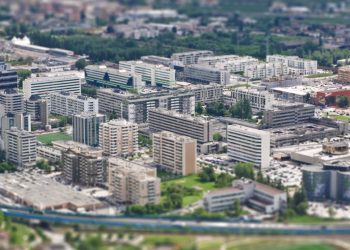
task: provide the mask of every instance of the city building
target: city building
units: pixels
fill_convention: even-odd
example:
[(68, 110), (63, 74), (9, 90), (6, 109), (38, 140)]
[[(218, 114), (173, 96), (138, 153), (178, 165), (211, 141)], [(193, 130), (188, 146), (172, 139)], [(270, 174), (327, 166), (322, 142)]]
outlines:
[(263, 120), (263, 124), (269, 127), (280, 127), (287, 126), (309, 122), (311, 118), (313, 118), (315, 114), (315, 106), (313, 105), (302, 103), (295, 103), (285, 102), (279, 101), (281, 102), (274, 102), (271, 108), (264, 110)]
[(52, 93), (64, 91), (65, 92), (71, 92), (80, 96), (81, 92), (81, 79), (73, 74), (71, 75), (65, 75), (43, 76), (27, 78), (23, 83), (23, 90), (25, 99), (29, 99), (33, 95), (38, 95), (41, 97), (48, 97)]
[(223, 93), (224, 101), (225, 104), (230, 106), (235, 104), (240, 101), (244, 100), (248, 100), (250, 104), (252, 109), (255, 111), (261, 111), (272, 108), (272, 106), (275, 101), (274, 95), (273, 94), (268, 92), (269, 91), (260, 91), (256, 89), (250, 88), (233, 88), (235, 89), (228, 90)]
[(30, 132), (31, 132), (31, 118), (30, 114), (26, 113), (8, 113), (0, 117), (1, 125), (0, 130), (1, 128), (1, 137), (4, 138), (5, 132), (13, 127), (15, 127), (20, 130), (24, 130)]
[(207, 211), (212, 212), (221, 212), (233, 209), (234, 203), (238, 200), (243, 203), (256, 210), (267, 214), (271, 214), (283, 211), (287, 206), (287, 196), (286, 192), (282, 191), (266, 185), (251, 180), (245, 179), (234, 180), (231, 187), (220, 189), (214, 190), (209, 192), (205, 194), (203, 201), (204, 206)]
[(239, 125), (229, 125), (227, 128), (227, 140), (228, 146), (227, 148), (229, 157), (231, 157), (234, 161), (251, 163), (258, 167), (262, 169), (267, 169), (270, 165), (270, 134), (268, 131), (264, 131)]
[(4, 113), (13, 113), (24, 112), (24, 101), (23, 94), (18, 92), (17, 89), (5, 89), (0, 91), (0, 108), (2, 104)]
[(162, 108), (170, 110), (174, 110), (181, 113), (190, 114), (195, 114), (195, 96), (191, 91), (185, 90), (173, 90), (169, 91), (165, 90), (161, 90), (145, 89), (142, 93), (134, 94), (129, 92), (109, 89), (97, 89), (97, 97), (99, 100), (99, 112), (113, 114), (118, 118), (122, 118), (135, 123), (140, 124), (148, 122), (149, 114), (149, 110), (153, 108)]
[(5, 131), (5, 136), (4, 141), (6, 156), (6, 160), (20, 167), (30, 167), (36, 165), (36, 149), (37, 143), (36, 136), (28, 131), (18, 129), (15, 127), (10, 128), (10, 129)]
[(195, 103), (208, 104), (212, 103), (221, 102), (223, 101), (223, 98), (224, 86), (220, 84), (214, 84), (216, 83), (208, 84), (192, 84), (184, 82), (177, 82), (177, 85), (181, 86), (182, 88), (187, 90), (193, 92), (195, 96)]
[(199, 58), (198, 63), (207, 65), (212, 66), (221, 70), (224, 70), (229, 72), (233, 74), (236, 73), (243, 73), (245, 70), (247, 66), (255, 65), (258, 64), (259, 60), (255, 58), (248, 56), (240, 57), (242, 56), (232, 55), (223, 55), (221, 56), (217, 56), (203, 57)]
[(206, 84), (215, 83), (219, 84), (226, 85), (230, 83), (230, 73), (227, 71), (222, 70), (214, 68), (210, 66), (195, 64), (191, 65), (185, 66), (184, 71), (184, 79), (189, 82), (194, 83)]
[(79, 114), (83, 112), (98, 113), (98, 99), (86, 96), (81, 95), (77, 95), (71, 92), (57, 92), (50, 94), (50, 113), (65, 116), (71, 116), (77, 114)]
[(153, 159), (155, 164), (160, 167), (170, 172), (178, 174), (183, 175), (195, 174), (197, 169), (196, 165), (197, 151), (197, 145), (196, 140), (186, 136), (181, 136), (171, 132), (163, 131), (161, 132), (153, 134)]
[(279, 63), (274, 63), (270, 62), (266, 63), (260, 62), (262, 63), (254, 63), (246, 66), (243, 74), (244, 76), (254, 80), (257, 79), (261, 79), (279, 77), (283, 76), (288, 75), (288, 68), (285, 64)]
[(337, 79), (340, 83), (349, 84), (350, 82), (350, 66), (346, 66), (338, 68), (338, 74)]
[(286, 65), (288, 70), (288, 74), (291, 75), (308, 75), (317, 74), (318, 65), (316, 60), (311, 60), (300, 58), (296, 56), (273, 55), (267, 55), (266, 60), (267, 63), (274, 63)]
[(158, 56), (153, 55), (149, 55), (145, 56), (142, 56), (140, 60), (146, 63), (158, 65), (163, 65), (167, 67), (172, 67), (173, 63), (173, 60), (169, 58), (165, 57)]
[(10, 65), (2, 61), (0, 61), (0, 89), (10, 89), (17, 88), (18, 86), (18, 78), (17, 73), (16, 71), (11, 69)]
[(142, 88), (144, 84), (142, 81), (141, 75), (137, 74), (133, 74), (124, 70), (120, 70), (103, 66), (93, 65), (89, 65), (84, 68), (85, 72), (86, 82), (93, 85), (106, 88), (118, 88), (127, 90), (134, 89), (138, 90)]
[(184, 64), (185, 65), (197, 64), (199, 60), (199, 58), (208, 56), (212, 56), (214, 54), (212, 51), (204, 50), (199, 50), (195, 51), (191, 51), (187, 52), (177, 53), (172, 54), (171, 59), (175, 61), (178, 61)]
[(76, 143), (75, 145), (62, 153), (62, 160), (63, 164), (62, 171), (64, 180), (68, 183), (78, 185), (91, 187), (92, 186), (99, 186), (104, 185), (107, 181), (108, 172), (107, 169), (107, 161), (105, 157), (103, 157), (103, 151), (100, 149), (89, 147), (83, 144)]
[(154, 86), (173, 87), (175, 83), (175, 70), (165, 66), (161, 65), (156, 65), (147, 63), (140, 61), (119, 61), (119, 69), (124, 70), (133, 74), (137, 74), (142, 76), (142, 80), (148, 85)]
[(38, 158), (44, 159), (51, 163), (60, 163), (62, 160), (62, 152), (59, 150), (49, 146), (47, 146), (41, 145), (43, 146), (38, 146), (36, 147), (37, 157)]
[(85, 144), (92, 146), (96, 146), (95, 147), (99, 145), (99, 132), (100, 124), (106, 122), (106, 116), (102, 114), (90, 113), (81, 113), (79, 114), (73, 115), (72, 121), (73, 133), (73, 141), (79, 142)]
[(149, 129), (153, 132), (169, 131), (179, 135), (186, 136), (197, 140), (197, 146), (199, 147), (203, 144), (213, 141), (213, 121), (205, 119), (200, 117), (196, 117), (162, 109), (153, 109), (149, 111)]
[(44, 127), (49, 124), (49, 107), (48, 102), (46, 99), (42, 98), (38, 95), (34, 95), (29, 98), (30, 99), (25, 100), (25, 110), (27, 113), (31, 115), (32, 122), (33, 121), (40, 121), (40, 122)]
[(112, 194), (113, 198), (119, 203), (128, 204), (136, 204), (140, 205), (153, 204), (158, 204), (160, 201), (160, 196), (161, 192), (160, 187), (160, 178), (157, 177), (156, 169), (144, 167), (144, 166), (136, 164), (135, 163), (117, 158), (109, 158), (108, 163), (109, 174), (108, 177), (109, 189)]
[(119, 156), (132, 154), (138, 151), (138, 125), (134, 123), (121, 119), (117, 120), (111, 120), (107, 123), (100, 124), (99, 135), (99, 145), (102, 149), (105, 155), (114, 156)]
[(335, 200), (341, 202), (350, 202), (350, 162), (343, 160), (335, 160), (333, 161), (326, 162), (321, 165), (304, 166), (302, 169), (303, 175), (303, 186), (306, 192), (307, 198), (311, 201), (316, 201)]

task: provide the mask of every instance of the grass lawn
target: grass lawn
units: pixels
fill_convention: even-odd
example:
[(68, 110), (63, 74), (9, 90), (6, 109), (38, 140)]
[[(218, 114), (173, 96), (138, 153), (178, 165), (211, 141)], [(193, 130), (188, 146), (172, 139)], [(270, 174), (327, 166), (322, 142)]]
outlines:
[(332, 72), (328, 72), (326, 73), (322, 73), (311, 75), (305, 77), (307, 78), (317, 78), (326, 77), (333, 76), (333, 73)]
[(339, 222), (340, 220), (328, 218), (322, 218), (314, 216), (309, 215), (306, 215), (302, 216), (296, 216), (292, 218), (287, 221), (288, 223), (303, 224), (317, 224), (326, 223)]
[(66, 134), (67, 133), (60, 132), (56, 132), (58, 133), (53, 133), (37, 135), (37, 140), (44, 144), (49, 145), (54, 141), (63, 140), (65, 141), (72, 140), (72, 138), (71, 136)]
[(349, 116), (337, 115), (332, 117), (334, 117), (334, 118), (341, 121), (350, 122), (350, 117)]
[(215, 189), (215, 184), (216, 183), (212, 182), (203, 183), (199, 181), (199, 177), (196, 175), (189, 175), (191, 176), (186, 176), (182, 178), (176, 179), (175, 180), (163, 181), (161, 184), (161, 190), (163, 191), (169, 186), (177, 184), (182, 185), (186, 187), (193, 188), (197, 188), (197, 189), (202, 191), (201, 195), (192, 196), (188, 196), (184, 197), (183, 204), (185, 206), (187, 206), (198, 201), (202, 199), (203, 193), (204, 192)]

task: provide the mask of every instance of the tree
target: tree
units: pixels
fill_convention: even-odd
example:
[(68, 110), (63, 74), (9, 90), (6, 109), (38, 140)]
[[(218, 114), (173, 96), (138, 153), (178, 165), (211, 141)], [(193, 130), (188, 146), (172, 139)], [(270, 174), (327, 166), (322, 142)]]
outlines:
[(216, 175), (213, 167), (205, 167), (203, 168), (201, 173), (199, 173), (199, 177), (201, 182), (212, 182), (216, 181)]
[(217, 132), (213, 134), (213, 140), (216, 141), (222, 141), (223, 140), (223, 136), (218, 132)]
[(237, 178), (245, 178), (254, 179), (254, 171), (253, 164), (249, 163), (239, 163), (235, 165), (235, 174)]
[(22, 88), (23, 84), (23, 81), (29, 77), (31, 76), (31, 71), (29, 70), (19, 69), (21, 70), (17, 70), (17, 74), (19, 79), (19, 88)]
[(40, 169), (45, 171), (46, 172), (50, 172), (51, 170), (51, 168), (47, 161), (43, 160), (38, 160), (36, 163), (36, 167)]
[(241, 204), (239, 199), (237, 199), (234, 201), (233, 208), (235, 216), (240, 216), (243, 212), (243, 208), (242, 210)]
[(231, 107), (230, 112), (232, 117), (233, 117), (241, 119), (251, 119), (252, 117), (252, 109), (249, 100), (245, 99), (238, 101), (235, 105)]
[(344, 96), (340, 96), (338, 99), (337, 104), (340, 108), (344, 108), (348, 107), (349, 103), (348, 97)]
[(83, 70), (87, 65), (87, 64), (86, 60), (82, 58), (82, 59), (77, 60), (75, 64), (75, 67), (79, 70)]
[(200, 114), (199, 115), (203, 114), (204, 111), (203, 106), (201, 102), (197, 103), (195, 110), (196, 114)]
[(228, 187), (232, 185), (233, 178), (230, 174), (224, 173), (220, 173), (217, 177), (215, 184), (216, 187), (219, 188)]

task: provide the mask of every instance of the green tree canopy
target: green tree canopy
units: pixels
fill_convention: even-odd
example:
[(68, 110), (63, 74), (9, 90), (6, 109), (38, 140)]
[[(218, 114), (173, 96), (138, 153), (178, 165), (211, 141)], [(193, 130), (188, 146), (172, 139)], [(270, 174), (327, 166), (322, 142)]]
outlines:
[(235, 174), (237, 178), (245, 178), (254, 179), (254, 171), (253, 164), (249, 163), (237, 163), (234, 168)]

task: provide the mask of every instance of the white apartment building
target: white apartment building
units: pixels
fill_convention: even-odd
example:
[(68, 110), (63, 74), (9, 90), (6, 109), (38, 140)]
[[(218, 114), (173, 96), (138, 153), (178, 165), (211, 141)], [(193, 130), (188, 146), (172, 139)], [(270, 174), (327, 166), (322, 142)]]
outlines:
[(112, 120), (107, 123), (100, 124), (99, 135), (99, 145), (102, 149), (106, 155), (113, 156), (118, 156), (131, 154), (135, 153), (138, 149), (138, 125), (134, 123), (121, 119), (117, 120)]
[(0, 112), (7, 113), (23, 113), (24, 111), (24, 101), (23, 94), (18, 92), (16, 89), (6, 89), (0, 91), (0, 106), (2, 105), (4, 109), (0, 111)]
[(247, 127), (239, 125), (228, 125), (227, 130), (228, 154), (234, 161), (251, 163), (260, 168), (265, 169), (269, 167), (270, 163), (270, 134), (269, 132)]
[(46, 146), (38, 146), (37, 148), (36, 146), (37, 156), (39, 158), (41, 158), (46, 160), (50, 162), (56, 163), (61, 161), (62, 159), (62, 152), (59, 150), (52, 147)]
[(196, 162), (197, 154), (197, 145), (196, 140), (186, 136), (181, 136), (171, 132), (163, 131), (162, 132), (153, 134), (153, 157), (154, 163), (158, 165), (167, 171), (172, 172), (177, 174), (186, 175), (193, 174), (197, 172)]
[(157, 65), (146, 63), (142, 61), (119, 61), (119, 69), (124, 70), (133, 74), (138, 74), (142, 76), (142, 80), (148, 84), (153, 86), (160, 85), (166, 87), (172, 87), (176, 83), (175, 78), (175, 70), (170, 68), (163, 65)]
[(107, 67), (103, 65), (89, 65), (84, 68), (85, 72), (86, 82), (93, 85), (103, 87), (113, 88), (130, 89), (141, 89), (144, 85), (141, 75), (128, 72), (124, 70), (120, 70), (112, 68)]
[(221, 56), (215, 56), (205, 57), (199, 58), (198, 63), (201, 64), (212, 66), (221, 70), (227, 71), (231, 73), (233, 73), (244, 72), (246, 67), (258, 64), (258, 59), (248, 56), (240, 57), (242, 56), (232, 55), (223, 55)]
[(248, 65), (246, 65), (244, 72), (244, 76), (249, 78), (252, 79), (262, 79), (276, 77), (280, 77), (286, 75), (288, 75), (288, 68), (286, 64), (275, 62), (269, 62), (265, 63), (255, 63)]
[(229, 90), (224, 92), (224, 103), (227, 105), (233, 105), (238, 102), (242, 100), (248, 100), (253, 110), (262, 111), (267, 109), (271, 109), (275, 100), (274, 94), (267, 91), (260, 91), (256, 89), (250, 88), (235, 88), (231, 90)]
[(272, 55), (271, 55), (266, 56), (266, 62), (269, 63), (277, 63), (282, 64), (287, 66), (287, 71), (289, 75), (308, 75), (317, 74), (318, 64), (316, 60), (311, 60), (305, 59), (295, 56)]
[(186, 81), (194, 83), (201, 83), (206, 84), (215, 83), (219, 84), (226, 85), (230, 83), (230, 74), (228, 71), (222, 70), (205, 65), (193, 64), (195, 65), (189, 65), (184, 68), (184, 77)]
[(58, 92), (52, 93), (50, 95), (51, 113), (66, 116), (70, 116), (84, 112), (98, 113), (99, 108), (98, 103), (98, 99), (90, 97), (79, 95), (69, 92)]
[(12, 129), (6, 130), (5, 135), (4, 145), (5, 145), (6, 158), (8, 161), (21, 167), (28, 167), (32, 166), (36, 164), (36, 149), (37, 143), (36, 136), (29, 132), (24, 130), (20, 130), (14, 127), (10, 128)]
[(64, 91), (65, 92), (71, 92), (80, 96), (81, 92), (81, 79), (77, 76), (73, 74), (69, 75), (65, 75), (43, 76), (27, 78), (23, 83), (23, 90), (25, 99), (29, 99), (33, 95), (38, 95), (41, 97), (48, 97), (51, 93)]
[(120, 203), (145, 205), (148, 204), (158, 204), (160, 201), (160, 178), (157, 177), (156, 169), (152, 168), (148, 168), (138, 164), (118, 158), (109, 158), (108, 163), (109, 174), (108, 176), (109, 190), (115, 200)]
[(213, 51), (203, 50), (199, 50), (195, 51), (191, 51), (187, 52), (177, 53), (172, 54), (171, 59), (175, 61), (178, 61), (184, 64), (185, 65), (196, 64), (198, 63), (200, 58), (204, 57), (211, 56), (214, 54)]

